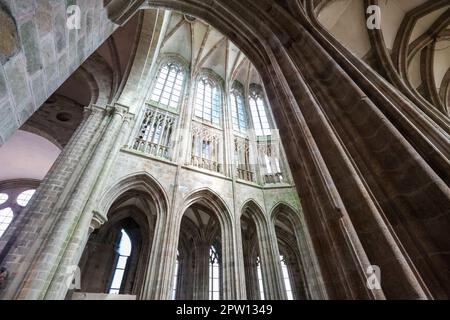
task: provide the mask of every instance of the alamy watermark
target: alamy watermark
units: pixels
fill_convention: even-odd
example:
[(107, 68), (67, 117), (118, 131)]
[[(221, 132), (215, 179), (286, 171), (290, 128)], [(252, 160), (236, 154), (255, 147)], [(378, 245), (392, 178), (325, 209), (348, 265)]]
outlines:
[(81, 10), (79, 6), (77, 5), (72, 5), (67, 8), (66, 12), (67, 18), (66, 25), (69, 30), (80, 30), (81, 28)]
[(366, 272), (367, 277), (366, 284), (368, 289), (371, 290), (380, 290), (381, 288), (381, 270), (379, 266), (375, 265), (371, 265), (367, 267)]
[(65, 284), (69, 291), (70, 290), (77, 290), (81, 289), (81, 272), (79, 267), (75, 265), (71, 265), (73, 266), (68, 266), (65, 273)]
[(367, 7), (366, 13), (368, 14), (367, 22), (366, 23), (368, 29), (371, 30), (377, 29), (381, 29), (381, 8), (377, 5), (372, 5)]

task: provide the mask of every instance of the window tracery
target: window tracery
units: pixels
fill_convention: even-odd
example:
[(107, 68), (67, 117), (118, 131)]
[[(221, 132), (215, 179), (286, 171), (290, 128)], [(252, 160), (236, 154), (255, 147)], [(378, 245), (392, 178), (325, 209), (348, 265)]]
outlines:
[(191, 164), (200, 168), (201, 168), (221, 173), (222, 169), (220, 161), (221, 154), (220, 150), (222, 143), (222, 133), (218, 130), (212, 128), (208, 128), (200, 125), (198, 126), (194, 126), (192, 132), (191, 160)]
[(185, 80), (185, 73), (179, 64), (172, 62), (164, 64), (160, 69), (156, 81), (156, 83), (153, 89), (150, 100), (151, 104), (160, 107), (166, 107), (178, 110), (180, 104), (182, 100), (182, 96), (183, 88)]
[(168, 159), (171, 157), (172, 145), (172, 139), (173, 133), (176, 127), (177, 116), (169, 111), (165, 111), (155, 108), (148, 107), (145, 112), (144, 116), (138, 136), (135, 140), (133, 148), (142, 152), (150, 154), (157, 157), (162, 157)]
[(271, 128), (267, 114), (266, 109), (266, 105), (263, 96), (262, 90), (259, 86), (254, 85), (250, 86), (249, 104), (252, 118), (256, 137), (257, 136), (271, 136)]
[(203, 75), (197, 82), (197, 86), (195, 99), (194, 114), (196, 118), (205, 122), (218, 126), (220, 126), (221, 120), (221, 111), (220, 94), (220, 90), (216, 82), (210, 77)]
[(209, 300), (220, 300), (220, 264), (218, 252), (214, 246), (210, 246), (209, 253)]

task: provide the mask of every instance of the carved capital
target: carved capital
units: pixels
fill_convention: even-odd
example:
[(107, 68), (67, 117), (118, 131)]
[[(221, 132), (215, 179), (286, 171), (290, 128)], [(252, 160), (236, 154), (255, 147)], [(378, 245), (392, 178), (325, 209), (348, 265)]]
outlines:
[(100, 213), (96, 211), (94, 211), (94, 214), (89, 227), (89, 234), (90, 234), (95, 230), (101, 227), (107, 220), (105, 216)]

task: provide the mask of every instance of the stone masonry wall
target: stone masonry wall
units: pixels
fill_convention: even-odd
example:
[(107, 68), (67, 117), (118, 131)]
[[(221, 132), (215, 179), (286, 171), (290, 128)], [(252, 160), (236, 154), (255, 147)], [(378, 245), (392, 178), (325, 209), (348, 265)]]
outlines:
[[(102, 0), (0, 0), (0, 147), (44, 102), (115, 30), (114, 24), (108, 20)], [(67, 13), (67, 8), (72, 5), (77, 5), (80, 10), (80, 29), (69, 30), (67, 26), (67, 17), (73, 17)]]

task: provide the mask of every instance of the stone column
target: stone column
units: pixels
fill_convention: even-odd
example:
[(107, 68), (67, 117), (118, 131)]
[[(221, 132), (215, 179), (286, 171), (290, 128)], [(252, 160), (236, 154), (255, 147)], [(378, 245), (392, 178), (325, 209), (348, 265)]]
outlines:
[(194, 288), (193, 297), (194, 300), (209, 300), (209, 245), (203, 241), (195, 250), (195, 260), (194, 264), (195, 266), (193, 280), (193, 290)]
[(46, 294), (45, 299), (63, 299), (67, 290), (65, 283), (68, 275), (68, 270), (72, 270), (74, 266), (77, 266), (82, 255), (90, 234), (94, 229), (100, 227), (107, 219), (106, 212), (101, 213), (94, 210), (100, 196), (103, 191), (113, 165), (120, 152), (120, 148), (125, 145), (128, 136), (130, 131), (130, 123), (132, 118), (127, 112), (127, 108), (116, 106), (112, 111), (112, 119), (102, 137), (92, 161), (99, 161), (94, 164), (99, 170), (96, 177), (90, 188), (90, 196), (80, 212), (82, 214), (77, 223), (76, 228), (66, 249), (62, 260)]
[(257, 221), (256, 224), (259, 247), (261, 270), (264, 289), (265, 299), (270, 300), (287, 300), (282, 274), (282, 271), (280, 261), (280, 256), (278, 247), (278, 243), (274, 228), (272, 224), (262, 224), (261, 221)]
[[(31, 266), (26, 275), (23, 285), (16, 294), (16, 298), (21, 299), (41, 299), (46, 298), (49, 289), (65, 294), (68, 288), (62, 288), (66, 283), (66, 270), (60, 270), (69, 267), (64, 265), (66, 254), (71, 255), (75, 254), (74, 249), (70, 247), (71, 239), (75, 232), (78, 224), (82, 218), (83, 209), (92, 192), (96, 181), (101, 171), (109, 150), (121, 127), (123, 114), (115, 108), (105, 116), (109, 121), (100, 139), (85, 165), (85, 167), (70, 195), (62, 206), (57, 208), (56, 212), (59, 216), (48, 237), (42, 244), (40, 252), (35, 258)], [(51, 298), (65, 298), (62, 296), (49, 294)], [(84, 231), (87, 235), (89, 228), (90, 219)], [(59, 276), (55, 279), (55, 275)]]
[[(53, 165), (51, 169), (39, 187), (18, 221), (8, 229), (0, 242), (1, 264), (7, 267), (11, 272), (7, 287), (0, 292), (0, 299), (12, 299), (17, 297), (16, 293), (21, 285), (25, 286), (24, 279), (30, 275), (31, 268), (37, 257), (41, 253), (41, 249), (46, 240), (46, 235), (51, 233), (60, 213), (56, 210), (61, 207), (70, 195), (87, 161), (92, 150), (95, 146), (106, 123), (105, 109), (92, 105), (85, 109), (85, 117), (67, 145)], [(34, 284), (34, 291), (38, 292), (44, 285), (46, 279), (41, 279), (42, 271), (49, 270), (54, 266), (46, 265), (38, 271), (40, 282)]]
[(257, 272), (256, 257), (248, 252), (246, 252), (245, 256), (244, 254), (245, 273), (246, 293), (247, 299), (252, 300), (260, 300), (259, 288), (258, 277)]
[(171, 300), (173, 276), (174, 269), (173, 267), (176, 262), (178, 238), (179, 236), (179, 219), (175, 218), (174, 212), (159, 212), (157, 219), (152, 247), (147, 267), (141, 299), (146, 300)]
[(240, 228), (237, 230), (237, 224), (234, 220), (230, 226), (224, 226), (221, 231), (222, 243), (222, 258), (221, 262), (222, 272), (222, 282), (223, 286), (222, 291), (222, 299), (229, 300), (240, 300), (245, 298), (245, 277), (243, 265), (243, 259), (242, 252), (238, 247), (243, 245), (238, 240), (237, 232), (241, 232)]

